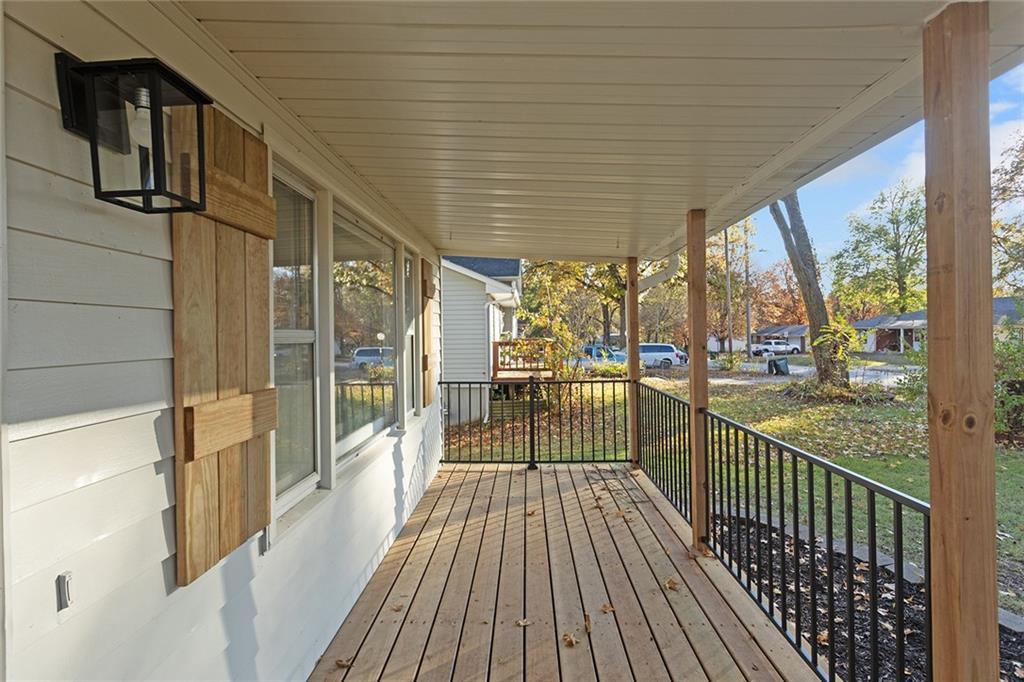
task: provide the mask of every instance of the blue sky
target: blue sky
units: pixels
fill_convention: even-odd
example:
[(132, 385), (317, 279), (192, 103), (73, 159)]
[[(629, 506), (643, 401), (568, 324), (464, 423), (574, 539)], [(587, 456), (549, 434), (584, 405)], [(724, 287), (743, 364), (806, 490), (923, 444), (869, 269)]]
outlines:
[[(924, 179), (924, 146), (923, 123), (919, 122), (888, 140), (854, 158), (799, 190), (801, 205), (808, 229), (822, 263), (838, 250), (848, 235), (847, 217), (850, 213), (863, 211), (881, 190), (891, 186), (904, 177), (922, 184)], [(994, 165), (1015, 134), (1024, 129), (1024, 65), (1020, 65), (992, 82), (990, 88), (991, 142)], [(758, 251), (754, 260), (762, 269), (786, 257), (778, 231), (767, 208), (754, 214), (757, 230), (755, 241)], [(826, 293), (831, 289), (831, 274), (823, 271), (823, 287)]]

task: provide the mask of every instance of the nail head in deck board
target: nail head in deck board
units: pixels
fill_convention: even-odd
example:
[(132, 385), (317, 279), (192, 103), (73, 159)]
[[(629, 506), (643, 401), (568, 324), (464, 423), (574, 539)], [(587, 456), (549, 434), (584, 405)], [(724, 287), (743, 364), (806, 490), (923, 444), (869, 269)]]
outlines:
[[(999, 676), (999, 640), (997, 605), (992, 306), (992, 245), (988, 102), (989, 62), (989, 3), (950, 4), (926, 24), (923, 40), (926, 175), (927, 271), (929, 334), (929, 377), (928, 394), (931, 521), (931, 596), (933, 669), (936, 680), (995, 679)], [(943, 414), (957, 414), (955, 428), (943, 424)], [(965, 421), (972, 415), (974, 427)]]
[(277, 390), (272, 388), (205, 403), (185, 408), (185, 442), (186, 456), (190, 459), (197, 459), (216, 453), (221, 450), (247, 441), (256, 436), (277, 428)]

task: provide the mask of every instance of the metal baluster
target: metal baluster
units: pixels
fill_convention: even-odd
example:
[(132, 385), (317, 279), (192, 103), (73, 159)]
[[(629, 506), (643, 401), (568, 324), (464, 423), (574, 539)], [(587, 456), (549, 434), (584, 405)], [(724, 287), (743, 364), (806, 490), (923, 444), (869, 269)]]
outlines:
[(826, 469), (825, 474), (826, 551), (827, 563), (826, 567), (828, 588), (827, 599), (828, 623), (828, 649), (829, 681), (833, 682), (836, 678), (836, 660), (834, 590), (834, 529), (832, 473)]
[(744, 507), (745, 521), (743, 526), (745, 539), (746, 588), (750, 593), (752, 584), (751, 567), (752, 569), (750, 540), (751, 528), (750, 489), (749, 436), (747, 432), (743, 432), (743, 462), (744, 484), (744, 496), (745, 500)]
[(536, 460), (536, 383), (535, 379), (532, 375), (529, 380), (529, 384), (528, 388), (529, 392), (528, 398), (529, 404), (529, 459), (528, 470), (535, 470), (538, 468)]
[(808, 540), (809, 595), (810, 603), (810, 636), (813, 664), (817, 668), (819, 655), (818, 649), (817, 596), (816, 531), (815, 527), (814, 486), (814, 467), (812, 463), (807, 461), (807, 502), (808, 508), (807, 512)]
[(796, 636), (798, 642), (802, 632), (801, 626), (802, 618), (802, 596), (800, 586), (800, 557), (799, 530), (800, 526), (799, 511), (799, 501), (798, 468), (797, 459), (795, 453), (791, 453), (791, 486), (793, 533), (792, 537), (794, 572), (794, 604), (795, 610), (794, 619)]
[(767, 541), (768, 596), (770, 615), (774, 615), (775, 603), (774, 580), (774, 541), (775, 519), (773, 511), (772, 494), (773, 489), (772, 472), (771, 447), (765, 442), (765, 462), (766, 484), (767, 528), (768, 536)]
[(894, 556), (895, 582), (895, 628), (896, 652), (896, 679), (902, 681), (905, 677), (905, 652), (904, 615), (903, 564), (904, 560), (903, 551), (903, 509), (901, 503), (893, 501), (893, 510)]
[(847, 671), (846, 678), (851, 680), (856, 679), (856, 650), (854, 596), (853, 586), (854, 582), (853, 541), (853, 529), (852, 484), (849, 479), (844, 479), (844, 503), (846, 546), (846, 574), (847, 624)]
[(590, 403), (591, 425), (591, 453), (592, 459), (597, 459), (596, 454), (596, 433), (595, 410), (594, 382), (590, 382)]
[(879, 606), (878, 579), (876, 511), (875, 491), (868, 489), (867, 494), (868, 507), (867, 511), (869, 558), (869, 583), (871, 607), (870, 614), (871, 680), (879, 680), (878, 642), (879, 632), (879, 619), (878, 614)]
[(755, 535), (757, 578), (757, 594), (758, 602), (762, 602), (763, 592), (764, 570), (762, 560), (762, 552), (761, 533), (762, 529), (761, 494), (760, 451), (760, 440), (754, 437), (754, 468), (755, 490), (755, 508), (756, 512), (755, 525)]
[(778, 492), (780, 552), (780, 570), (781, 606), (782, 625), (785, 632), (788, 618), (787, 601), (787, 590), (788, 586), (786, 566), (787, 560), (786, 523), (785, 515), (784, 466), (784, 454), (781, 449), (777, 449), (778, 455)]
[(602, 382), (600, 391), (601, 399), (601, 423), (602, 445), (602, 451), (604, 454), (604, 459), (616, 459), (613, 457), (609, 458), (607, 446), (606, 429), (606, 396), (607, 382)]

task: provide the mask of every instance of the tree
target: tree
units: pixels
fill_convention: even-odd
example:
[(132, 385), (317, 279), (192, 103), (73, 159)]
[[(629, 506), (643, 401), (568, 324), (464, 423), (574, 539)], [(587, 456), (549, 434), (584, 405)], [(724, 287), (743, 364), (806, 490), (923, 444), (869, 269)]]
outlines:
[(829, 326), (830, 320), (820, 285), (820, 272), (813, 246), (808, 235), (796, 192), (783, 196), (782, 203), (785, 207), (785, 213), (777, 200), (770, 205), (770, 212), (779, 230), (800, 289), (809, 322), (809, 328), (818, 381), (824, 384), (831, 384), (845, 387), (849, 385), (849, 373), (847, 363), (831, 352), (827, 344), (815, 344), (823, 329)]
[(834, 291), (842, 306), (845, 295), (850, 306), (863, 306), (870, 301), (877, 301), (884, 309), (902, 313), (920, 308), (925, 302), (925, 251), (926, 233), (924, 188), (902, 181), (894, 187), (882, 191), (869, 207), (865, 215), (851, 215), (848, 221), (851, 236), (831, 259), (835, 285)]
[(808, 324), (807, 316), (801, 295), (800, 289), (791, 264), (787, 259), (773, 264), (766, 270), (752, 275), (750, 288), (753, 312), (753, 316), (757, 321), (758, 326)]
[(992, 174), (993, 251), (994, 287), (1002, 293), (1013, 295), (1024, 295), (1024, 133), (1020, 133), (1003, 153), (999, 164)]

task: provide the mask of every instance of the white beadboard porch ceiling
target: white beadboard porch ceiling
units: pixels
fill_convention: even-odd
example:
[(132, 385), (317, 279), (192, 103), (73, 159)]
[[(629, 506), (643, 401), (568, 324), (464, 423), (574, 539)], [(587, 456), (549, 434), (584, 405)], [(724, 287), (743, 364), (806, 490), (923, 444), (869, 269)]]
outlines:
[[(185, 8), (274, 94), (446, 254), (614, 260), (630, 255), (661, 257), (681, 246), (686, 210), (706, 207), (711, 232), (732, 223), (921, 119), (921, 28), (945, 2), (589, 2), (185, 2)], [(991, 3), (993, 76), (1021, 62), (1024, 51), (1024, 2)]]

